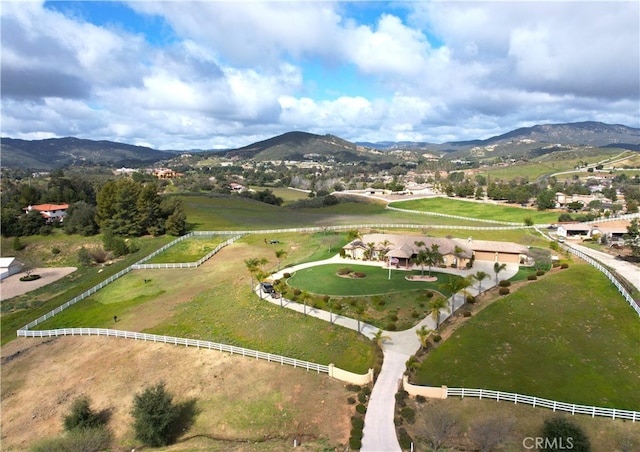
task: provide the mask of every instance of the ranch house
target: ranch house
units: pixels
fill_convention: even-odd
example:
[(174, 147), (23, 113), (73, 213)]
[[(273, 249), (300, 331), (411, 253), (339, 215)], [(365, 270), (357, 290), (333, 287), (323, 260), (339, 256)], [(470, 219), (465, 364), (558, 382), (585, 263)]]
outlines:
[(42, 204), (38, 205), (30, 205), (23, 209), (26, 214), (33, 210), (39, 211), (44, 218), (49, 222), (58, 221), (63, 221), (63, 217), (66, 215), (69, 205), (67, 204)]

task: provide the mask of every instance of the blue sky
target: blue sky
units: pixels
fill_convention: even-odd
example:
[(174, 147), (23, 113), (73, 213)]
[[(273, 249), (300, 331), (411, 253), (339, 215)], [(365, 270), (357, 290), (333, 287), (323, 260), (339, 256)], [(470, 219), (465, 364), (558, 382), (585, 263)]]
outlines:
[(0, 16), (2, 31), (1, 136), (30, 139), (70, 136), (145, 145), (161, 149), (206, 149), (239, 147), (293, 130), (336, 135), (351, 141), (415, 141), (440, 142), (485, 138), (528, 125), (592, 120), (640, 127), (640, 2), (477, 1), (395, 2), (178, 1), (82, 2), (3, 1)]

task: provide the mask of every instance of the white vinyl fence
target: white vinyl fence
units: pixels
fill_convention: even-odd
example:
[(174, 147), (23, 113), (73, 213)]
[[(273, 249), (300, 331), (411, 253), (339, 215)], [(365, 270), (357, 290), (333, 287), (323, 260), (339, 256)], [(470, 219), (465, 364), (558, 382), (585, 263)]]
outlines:
[(459, 388), (447, 388), (447, 396), (474, 397), (481, 399), (493, 399), (499, 401), (504, 401), (527, 404), (536, 407), (541, 407), (551, 409), (554, 411), (561, 411), (573, 414), (584, 414), (592, 416), (606, 417), (614, 419), (623, 419), (635, 421), (640, 419), (640, 412), (634, 411), (608, 408), (571, 404), (537, 397), (491, 390)]
[(65, 329), (45, 330), (18, 330), (18, 337), (46, 337), (69, 336), (103, 336), (123, 338), (175, 345), (181, 345), (219, 351), (268, 361), (305, 369), (308, 371), (315, 371), (318, 373), (329, 373), (329, 366), (277, 355), (214, 342), (134, 332), (117, 330), (96, 328), (69, 328)]

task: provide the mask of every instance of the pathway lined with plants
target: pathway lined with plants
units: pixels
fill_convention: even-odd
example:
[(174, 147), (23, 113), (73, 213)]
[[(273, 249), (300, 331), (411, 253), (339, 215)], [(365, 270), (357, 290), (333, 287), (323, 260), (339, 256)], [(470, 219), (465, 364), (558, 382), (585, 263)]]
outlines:
[[(365, 418), (361, 451), (401, 451), (397, 438), (394, 421), (395, 396), (406, 367), (406, 362), (419, 348), (421, 344), (416, 331), (423, 327), (430, 330), (436, 330), (436, 321), (429, 315), (411, 329), (398, 332), (384, 331), (383, 335), (387, 338), (383, 340), (381, 345), (384, 355), (383, 365), (371, 393)], [(315, 308), (262, 293), (263, 298), (272, 303), (328, 321), (360, 332), (371, 339), (375, 339), (379, 329), (371, 325)], [(292, 273), (298, 270), (320, 265), (340, 263), (375, 266), (380, 267), (380, 262), (347, 259), (336, 256), (328, 260), (307, 263), (285, 269), (271, 275), (275, 279), (281, 279), (285, 273)], [(493, 275), (493, 262), (476, 262), (472, 270), (459, 270), (448, 268), (445, 272), (462, 276), (467, 276), (482, 271), (489, 275)], [(453, 294), (447, 305), (453, 306), (453, 310), (441, 310), (441, 321), (445, 320), (466, 303), (463, 296)], [(518, 264), (508, 264), (501, 274), (501, 279), (509, 279), (516, 275), (519, 269)], [(494, 278), (488, 277), (483, 284), (483, 292), (495, 286)], [(476, 286), (465, 289), (473, 297), (479, 294)], [(260, 289), (256, 288), (258, 294)]]

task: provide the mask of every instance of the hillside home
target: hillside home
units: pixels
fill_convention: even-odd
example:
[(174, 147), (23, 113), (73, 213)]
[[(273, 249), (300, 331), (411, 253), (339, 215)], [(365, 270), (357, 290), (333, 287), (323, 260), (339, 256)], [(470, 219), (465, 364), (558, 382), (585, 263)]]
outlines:
[(620, 221), (605, 222), (597, 224), (573, 222), (567, 223), (556, 223), (557, 228), (556, 233), (558, 237), (569, 238), (592, 238), (596, 236), (603, 236), (610, 240), (619, 240), (627, 233), (630, 222), (625, 220), (618, 220)]
[[(343, 247), (345, 257), (362, 260), (376, 260), (386, 262), (391, 262), (398, 267), (409, 267), (413, 265), (412, 261), (421, 249), (430, 249), (434, 245), (438, 245), (438, 251), (443, 255), (443, 265), (459, 268), (465, 268), (472, 265), (473, 260), (506, 263), (528, 263), (527, 247), (515, 243), (495, 241), (474, 240), (470, 238), (466, 240), (405, 235), (387, 234), (365, 234), (360, 238), (353, 241)], [(421, 242), (425, 244), (419, 246)]]
[(69, 205), (67, 204), (42, 204), (38, 205), (30, 205), (23, 209), (25, 213), (29, 213), (33, 210), (39, 211), (44, 218), (49, 222), (58, 221), (62, 221), (67, 212)]

